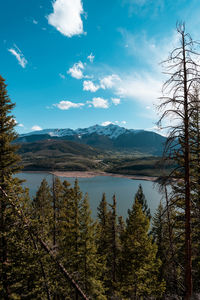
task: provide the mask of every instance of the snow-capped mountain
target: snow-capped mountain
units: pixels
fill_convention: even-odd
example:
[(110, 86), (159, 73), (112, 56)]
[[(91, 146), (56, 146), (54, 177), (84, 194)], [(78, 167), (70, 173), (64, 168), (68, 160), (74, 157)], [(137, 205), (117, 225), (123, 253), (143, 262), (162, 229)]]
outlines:
[(84, 144), (92, 147), (98, 149), (113, 151), (138, 151), (143, 153), (145, 152), (155, 154), (161, 154), (163, 150), (163, 145), (166, 140), (166, 138), (154, 132), (142, 130), (127, 129), (113, 124), (105, 126), (96, 125), (86, 128), (79, 128), (75, 130), (71, 129), (47, 129), (38, 131), (34, 131), (26, 134), (20, 135), (16, 142), (23, 143), (36, 143), (40, 141), (59, 140), (66, 140), (80, 144)]
[(33, 135), (48, 135), (51, 137), (59, 137), (72, 136), (76, 135), (80, 138), (85, 135), (96, 134), (102, 136), (106, 136), (112, 139), (117, 139), (120, 135), (124, 134), (133, 133), (137, 133), (144, 130), (142, 130), (126, 129), (126, 128), (118, 126), (119, 125), (110, 124), (106, 126), (96, 125), (86, 128), (79, 128), (75, 130), (69, 129), (70, 128), (64, 129), (46, 129), (38, 131), (33, 131), (29, 133), (20, 135), (20, 137), (23, 137)]

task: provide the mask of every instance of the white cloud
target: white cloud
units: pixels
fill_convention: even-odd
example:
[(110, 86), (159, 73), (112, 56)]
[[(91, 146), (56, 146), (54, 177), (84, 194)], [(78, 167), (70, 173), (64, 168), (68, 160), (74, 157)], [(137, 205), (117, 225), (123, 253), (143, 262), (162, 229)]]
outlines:
[(128, 123), (126, 121), (122, 121), (122, 122), (120, 123), (124, 125)]
[(139, 74), (134, 74), (131, 76), (125, 77), (119, 84), (114, 86), (115, 92), (116, 94), (124, 98), (128, 98), (145, 103), (155, 103), (156, 100), (160, 97), (161, 93), (162, 85), (162, 81), (156, 78), (147, 73)]
[(65, 75), (61, 73), (59, 73), (60, 78), (65, 79)]
[(149, 106), (144, 107), (148, 110), (150, 110), (152, 108)]
[(87, 58), (91, 63), (93, 63), (95, 56), (91, 53)]
[(106, 109), (110, 106), (109, 105), (107, 100), (100, 97), (96, 97), (95, 99), (94, 97), (92, 101), (88, 101), (87, 103), (91, 103), (95, 108), (102, 108)]
[(22, 127), (23, 129), (24, 125), (22, 123), (18, 123), (17, 125), (18, 127)]
[(103, 78), (100, 80), (100, 84), (102, 89), (111, 88), (118, 82), (120, 81), (120, 77), (118, 75), (114, 74), (107, 76)]
[(35, 125), (30, 129), (34, 131), (39, 131), (43, 129), (39, 126), (37, 125)]
[(15, 45), (14, 46), (14, 47), (7, 50), (15, 56), (22, 68), (25, 68), (27, 64), (28, 63), (20, 49)]
[(52, 3), (53, 5), (53, 13), (48, 16), (48, 23), (56, 28), (59, 32), (68, 37), (71, 37), (75, 35), (79, 35), (84, 33), (83, 28), (83, 23), (80, 15), (84, 13), (82, 2), (81, 0), (56, 0)]
[(94, 84), (92, 81), (84, 81), (83, 84), (83, 90), (86, 91), (96, 92), (99, 88), (99, 86)]
[(82, 69), (83, 70), (84, 70), (84, 66), (82, 62), (81, 61), (79, 62), (74, 64), (72, 68), (69, 69), (67, 73), (69, 74), (73, 77), (77, 79), (82, 79), (84, 77)]
[(104, 121), (106, 122), (102, 122), (101, 125), (103, 126), (107, 126), (111, 124), (114, 124), (110, 121)]
[(63, 101), (65, 100), (61, 101), (57, 104), (54, 104), (54, 106), (55, 106), (62, 110), (69, 110), (71, 108), (79, 108), (85, 105), (83, 104), (85, 103), (76, 103), (69, 101)]
[(112, 101), (114, 105), (117, 105), (115, 106), (119, 105), (121, 100), (119, 99), (121, 98), (111, 98)]

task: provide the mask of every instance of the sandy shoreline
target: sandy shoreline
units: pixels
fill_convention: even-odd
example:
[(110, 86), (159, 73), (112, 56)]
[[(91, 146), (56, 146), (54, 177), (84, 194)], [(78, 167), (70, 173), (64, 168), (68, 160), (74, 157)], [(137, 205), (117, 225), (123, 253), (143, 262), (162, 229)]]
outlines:
[(128, 175), (109, 173), (104, 172), (86, 171), (55, 171), (53, 172), (49, 172), (50, 174), (54, 174), (55, 176), (62, 177), (82, 178), (90, 178), (98, 176), (108, 176), (122, 178), (126, 178), (134, 180), (139, 180), (154, 181), (158, 178), (156, 177), (142, 176), (132, 175)]

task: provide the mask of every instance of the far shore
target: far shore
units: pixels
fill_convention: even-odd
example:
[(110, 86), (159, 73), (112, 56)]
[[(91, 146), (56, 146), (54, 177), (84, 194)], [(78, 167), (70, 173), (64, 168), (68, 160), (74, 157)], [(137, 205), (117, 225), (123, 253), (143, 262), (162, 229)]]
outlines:
[(90, 178), (98, 176), (108, 176), (122, 178), (126, 178), (134, 180), (139, 180), (154, 181), (158, 178), (156, 177), (145, 176), (129, 175), (119, 174), (102, 172), (100, 171), (61, 171), (56, 171), (52, 172), (47, 172), (49, 173), (59, 177), (63, 177), (82, 178)]

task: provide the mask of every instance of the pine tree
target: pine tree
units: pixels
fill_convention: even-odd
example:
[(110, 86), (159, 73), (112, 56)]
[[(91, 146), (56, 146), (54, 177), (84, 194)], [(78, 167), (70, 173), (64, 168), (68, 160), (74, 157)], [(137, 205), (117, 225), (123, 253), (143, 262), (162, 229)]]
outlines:
[(101, 259), (102, 267), (102, 275), (101, 279), (104, 283), (108, 277), (107, 263), (107, 259), (109, 251), (108, 249), (109, 245), (108, 229), (109, 223), (109, 215), (105, 193), (103, 193), (102, 198), (99, 205), (97, 209), (97, 215), (98, 219), (97, 230), (97, 236), (96, 240), (97, 246), (97, 250), (98, 254)]
[(103, 285), (100, 279), (102, 265), (99, 262), (95, 240), (96, 230), (96, 223), (92, 220), (91, 215), (91, 211), (89, 207), (88, 197), (87, 193), (82, 202), (80, 209), (80, 237), (81, 243), (80, 241), (79, 260), (79, 274), (82, 284), (87, 295), (88, 295), (92, 298), (102, 300), (107, 298), (104, 295), (104, 290)]
[(181, 294), (181, 286), (179, 286), (180, 279), (178, 275), (180, 271), (177, 261), (176, 234), (178, 235), (174, 226), (172, 226), (175, 214), (173, 208), (170, 208), (170, 214), (168, 218), (168, 213), (164, 206), (160, 203), (154, 216), (152, 222), (152, 228), (151, 232), (153, 236), (153, 239), (157, 246), (158, 247), (157, 256), (162, 262), (160, 269), (159, 279), (166, 281), (166, 289), (165, 294), (170, 296), (175, 295)]
[[(16, 152), (18, 148), (13, 142), (17, 136), (14, 130), (15, 122), (11, 114), (11, 110), (16, 106), (12, 103), (7, 94), (5, 81), (0, 75), (0, 186), (9, 196), (12, 190), (12, 185), (17, 184), (17, 180), (13, 179), (12, 175), (16, 173), (19, 169), (19, 164), (20, 160)], [(10, 260), (9, 253), (9, 241), (8, 241), (10, 233), (9, 230), (14, 222), (13, 217), (12, 209), (1, 189), (0, 189), (0, 275), (1, 273), (0, 285), (2, 286), (1, 291), (1, 297), (8, 300), (10, 293), (10, 285), (8, 276), (9, 268), (10, 263), (7, 262)]]
[(161, 265), (161, 261), (156, 258), (157, 252), (157, 246), (152, 242), (152, 238), (148, 235), (150, 225), (148, 217), (143, 213), (142, 209), (142, 205), (138, 203), (137, 198), (136, 199), (131, 210), (128, 211), (128, 215), (126, 229), (123, 239), (123, 244), (122, 257), (124, 266), (123, 275), (122, 289), (122, 293), (124, 297), (136, 299), (140, 299), (144, 297), (161, 297), (165, 289), (165, 285), (163, 281), (159, 281), (159, 269)]
[(60, 211), (62, 206), (63, 192), (63, 186), (60, 179), (57, 177), (55, 178), (53, 174), (52, 198), (53, 215), (52, 226), (52, 235), (53, 245), (54, 247), (58, 246), (59, 242), (60, 230)]
[(47, 179), (43, 179), (39, 188), (34, 198), (32, 203), (33, 209), (34, 218), (38, 221), (38, 225), (40, 228), (42, 236), (43, 234), (43, 238), (46, 236), (50, 236), (50, 227), (52, 223), (53, 219), (52, 220), (53, 215), (52, 204), (52, 196), (50, 188), (46, 180)]
[(150, 218), (148, 219), (151, 219), (150, 208), (148, 208), (148, 206), (146, 198), (143, 192), (143, 189), (141, 184), (139, 184), (138, 190), (135, 195), (135, 200), (137, 197), (138, 202), (142, 205), (143, 212)]
[(107, 256), (107, 261), (106, 261), (108, 276), (106, 283), (108, 290), (108, 295), (109, 295), (114, 298), (115, 297), (119, 296), (119, 281), (120, 273), (119, 275), (120, 268), (120, 264), (119, 260), (120, 256), (120, 247), (119, 228), (117, 214), (117, 206), (116, 197), (117, 196), (113, 195), (113, 202), (114, 203), (110, 204), (111, 209), (108, 214), (108, 219), (107, 238), (108, 236), (107, 251), (108, 255)]
[(200, 238), (200, 174), (200, 115), (200, 88), (198, 84), (194, 89), (193, 95), (191, 95), (192, 100), (193, 112), (190, 118), (190, 142), (191, 164), (191, 185), (192, 195), (191, 216), (192, 238), (192, 242), (193, 248), (192, 255), (193, 259), (192, 261), (193, 275), (193, 279), (194, 291), (198, 293), (200, 292), (200, 242), (199, 244)]
[(23, 227), (16, 215), (16, 211), (12, 205), (14, 201), (16, 207), (23, 209), (25, 216), (29, 216), (29, 208), (28, 210), (30, 199), (27, 190), (23, 190), (18, 179), (12, 176), (20, 170), (20, 159), (16, 152), (18, 147), (14, 142), (17, 136), (14, 130), (15, 122), (11, 112), (14, 106), (8, 96), (4, 79), (0, 75), (0, 275), (0, 299), (21, 299), (21, 297), (28, 298), (41, 298), (44, 294), (38, 286), (41, 276), (37, 276), (39, 268), (37, 253), (37, 249), (35, 248), (28, 232), (26, 228)]

